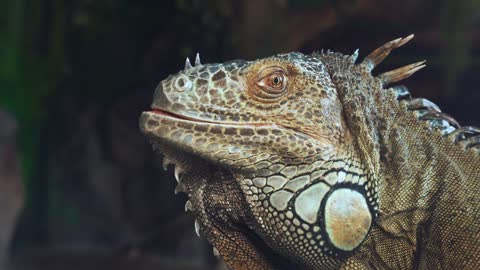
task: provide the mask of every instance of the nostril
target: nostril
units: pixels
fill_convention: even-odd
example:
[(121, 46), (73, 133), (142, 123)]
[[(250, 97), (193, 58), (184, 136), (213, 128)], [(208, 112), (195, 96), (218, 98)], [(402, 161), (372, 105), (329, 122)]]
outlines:
[(192, 86), (192, 82), (187, 78), (183, 76), (179, 77), (175, 80), (175, 87), (179, 92), (189, 90)]
[(179, 87), (183, 87), (185, 84), (184, 79), (183, 78), (179, 78), (177, 82), (177, 83)]

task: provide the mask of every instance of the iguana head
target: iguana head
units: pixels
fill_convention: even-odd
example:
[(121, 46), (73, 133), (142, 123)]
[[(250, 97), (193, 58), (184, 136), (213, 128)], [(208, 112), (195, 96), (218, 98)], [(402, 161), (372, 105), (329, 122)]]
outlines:
[(233, 169), (252, 170), (267, 169), (259, 162), (274, 158), (301, 159), (318, 155), (327, 156), (331, 155), (347, 136), (341, 114), (341, 107), (325, 67), (318, 57), (305, 55), (298, 53), (289, 53), (251, 62), (243, 61), (233, 61), (223, 64), (196, 64), (193, 68), (187, 64), (185, 69), (161, 82), (156, 90), (151, 112), (145, 113), (145, 130), (157, 140), (220, 165), (228, 166)]
[[(295, 52), (253, 61), (233, 61), (222, 64), (201, 64), (198, 55), (193, 67), (187, 58), (185, 69), (163, 80), (156, 89), (151, 111), (144, 112), (141, 117), (141, 129), (160, 150), (170, 159), (184, 167), (207, 166), (229, 171), (242, 190), (254, 220), (247, 225), (275, 251), (301, 264), (311, 267), (335, 265), (359, 246), (366, 236), (377, 213), (377, 189), (375, 181), (375, 157), (366, 156), (369, 148), (354, 136), (363, 131), (354, 126), (352, 134), (346, 115), (362, 108), (352, 108), (347, 96), (342, 96), (331, 72), (331, 59), (348, 68), (353, 67), (357, 54), (350, 56), (329, 53), (306, 55)], [(372, 67), (382, 59), (396, 46), (400, 46), (408, 40), (398, 39), (385, 50), (379, 51), (367, 58), (359, 69), (362, 74), (375, 82), (370, 73)], [(190, 182), (195, 181), (187, 177), (182, 182)], [(397, 73), (384, 77), (390, 80)], [(195, 192), (194, 188), (188, 188), (187, 193)], [(210, 181), (207, 176), (201, 179)], [(349, 124), (355, 124), (355, 119)]]

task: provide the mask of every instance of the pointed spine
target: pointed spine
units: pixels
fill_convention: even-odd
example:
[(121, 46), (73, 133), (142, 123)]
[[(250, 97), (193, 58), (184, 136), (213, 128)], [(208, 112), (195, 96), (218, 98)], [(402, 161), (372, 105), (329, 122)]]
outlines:
[(192, 68), (192, 66), (189, 58), (187, 56), (185, 63), (185, 67), (184, 69), (185, 71), (191, 68)]
[(471, 126), (466, 126), (458, 128), (456, 131), (453, 132), (449, 135), (452, 139), (454, 143), (457, 143), (467, 139), (467, 138), (475, 136), (480, 135), (480, 128), (475, 127)]
[(433, 110), (439, 112), (441, 112), (441, 109), (436, 104), (429, 100), (422, 98), (417, 98), (410, 100), (407, 106), (407, 108), (410, 110), (417, 110), (424, 109)]
[(419, 61), (421, 62), (414, 63), (397, 69), (380, 74), (380, 75), (376, 77), (381, 80), (383, 86), (386, 86), (392, 83), (394, 83), (400, 81), (409, 77), (416, 72), (426, 66), (425, 63), (427, 61)]
[(221, 257), (220, 256), (220, 254), (217, 248), (213, 247), (213, 255), (217, 258)]
[(356, 64), (355, 63), (358, 58), (359, 53), (359, 49), (356, 49), (353, 54), (349, 56), (349, 60), (350, 60), (352, 64)]
[(195, 67), (203, 66), (202, 65), (202, 63), (201, 62), (199, 53), (197, 52), (195, 59)]
[(399, 38), (389, 42), (378, 48), (371, 53), (363, 60), (362, 65), (363, 65), (370, 71), (372, 70), (388, 56), (393, 49), (400, 47), (410, 41), (414, 36), (413, 34), (410, 35), (404, 38)]
[(194, 207), (193, 209), (193, 205), (190, 200), (187, 200), (186, 204), (185, 205), (185, 212), (191, 211), (189, 212), (193, 211)]
[(195, 218), (194, 228), (195, 226), (195, 231), (198, 237), (200, 237), (200, 224), (198, 220), (196, 219)]
[(163, 170), (166, 171), (168, 170), (168, 165), (173, 164), (174, 164), (172, 160), (169, 158), (165, 156), (163, 159), (162, 166)]
[(179, 164), (178, 163), (175, 167), (174, 171), (174, 175), (177, 182), (178, 183), (182, 182), (181, 181), (181, 179), (183, 171)]

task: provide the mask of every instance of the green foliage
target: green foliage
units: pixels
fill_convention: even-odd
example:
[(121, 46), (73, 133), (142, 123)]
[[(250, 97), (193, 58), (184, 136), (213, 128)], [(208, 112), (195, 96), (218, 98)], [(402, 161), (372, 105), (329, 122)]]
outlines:
[[(14, 114), (19, 123), (19, 145), (27, 200), (26, 207), (28, 229), (30, 234), (47, 233), (38, 227), (46, 228), (48, 221), (53, 219), (62, 221), (66, 224), (75, 224), (78, 220), (76, 205), (65, 205), (61, 192), (51, 181), (37, 182), (41, 169), (41, 160), (48, 153), (40, 152), (50, 102), (52, 97), (61, 95), (86, 96), (101, 103), (112, 102), (136, 90), (143, 75), (142, 67), (146, 54), (158, 38), (175, 37), (177, 40), (163, 40), (176, 45), (169, 57), (180, 66), (186, 55), (192, 56), (198, 50), (202, 50), (198, 43), (218, 54), (218, 47), (228, 51), (228, 33), (225, 23), (233, 13), (231, 1), (215, 0), (206, 2), (202, 1), (137, 1), (129, 0), (107, 1), (80, 0), (76, 1), (54, 0), (5, 0), (0, 6), (0, 106)], [(169, 72), (175, 67), (165, 63), (165, 68)], [(21, 237), (28, 244), (32, 235)], [(183, 29), (184, 33), (178, 33), (178, 29)], [(177, 16), (170, 16), (173, 11)], [(48, 194), (37, 194), (44, 191)], [(31, 231), (33, 223), (35, 230)]]
[[(14, 114), (19, 124), (18, 143), (26, 196), (25, 204), (28, 214), (32, 217), (39, 214), (38, 203), (35, 199), (37, 191), (33, 180), (38, 170), (38, 160), (41, 130), (46, 111), (44, 104), (46, 97), (52, 93), (55, 86), (61, 78), (53, 58), (48, 54), (44, 54), (34, 48), (31, 43), (40, 33), (36, 30), (41, 26), (38, 10), (32, 8), (32, 3), (44, 5), (43, 1), (31, 2), (24, 0), (10, 0), (5, 3), (0, 11), (0, 16), (8, 19), (0, 21), (0, 79), (0, 106)], [(42, 223), (39, 219), (35, 218), (37, 222)], [(57, 38), (53, 34), (52, 38)]]
[[(20, 129), (19, 134), (19, 143), (21, 151), (22, 166), (24, 170), (23, 174), (27, 180), (33, 175), (34, 165), (34, 160), (37, 153), (37, 149), (39, 133), (41, 127), (40, 123), (45, 112), (42, 103), (44, 99), (51, 91), (54, 81), (53, 66), (45, 59), (39, 55), (31, 53), (25, 45), (27, 39), (23, 34), (36, 24), (30, 24), (26, 22), (24, 17), (26, 5), (25, 1), (19, 0), (14, 1), (12, 0), (7, 2), (7, 8), (2, 10), (3, 15), (9, 19), (1, 22), (0, 42), (1, 46), (0, 51), (0, 106), (6, 109), (14, 114), (19, 122)], [(27, 181), (27, 194), (31, 192)], [(27, 205), (31, 203), (27, 200)]]

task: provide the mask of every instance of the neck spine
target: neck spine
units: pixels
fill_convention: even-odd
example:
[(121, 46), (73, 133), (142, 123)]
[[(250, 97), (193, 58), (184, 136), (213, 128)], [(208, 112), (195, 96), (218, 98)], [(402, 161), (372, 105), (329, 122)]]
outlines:
[[(437, 111), (438, 107), (432, 103), (422, 99), (412, 99), (405, 87), (400, 86), (384, 89), (384, 83), (381, 78), (372, 77), (370, 67), (362, 64), (355, 65), (348, 57), (337, 53), (319, 55), (327, 67), (342, 104), (347, 125), (354, 138), (354, 146), (366, 168), (379, 188), (380, 210), (384, 209), (402, 210), (395, 206), (399, 196), (403, 196), (410, 201), (402, 207), (427, 208), (435, 204), (433, 194), (449, 191), (442, 188), (447, 169), (455, 180), (480, 174), (479, 169), (471, 169), (480, 167), (479, 149), (474, 138), (479, 138), (480, 131), (470, 127), (462, 128), (450, 117)], [(408, 190), (410, 194), (402, 194)], [(478, 164), (472, 166), (472, 162)]]

